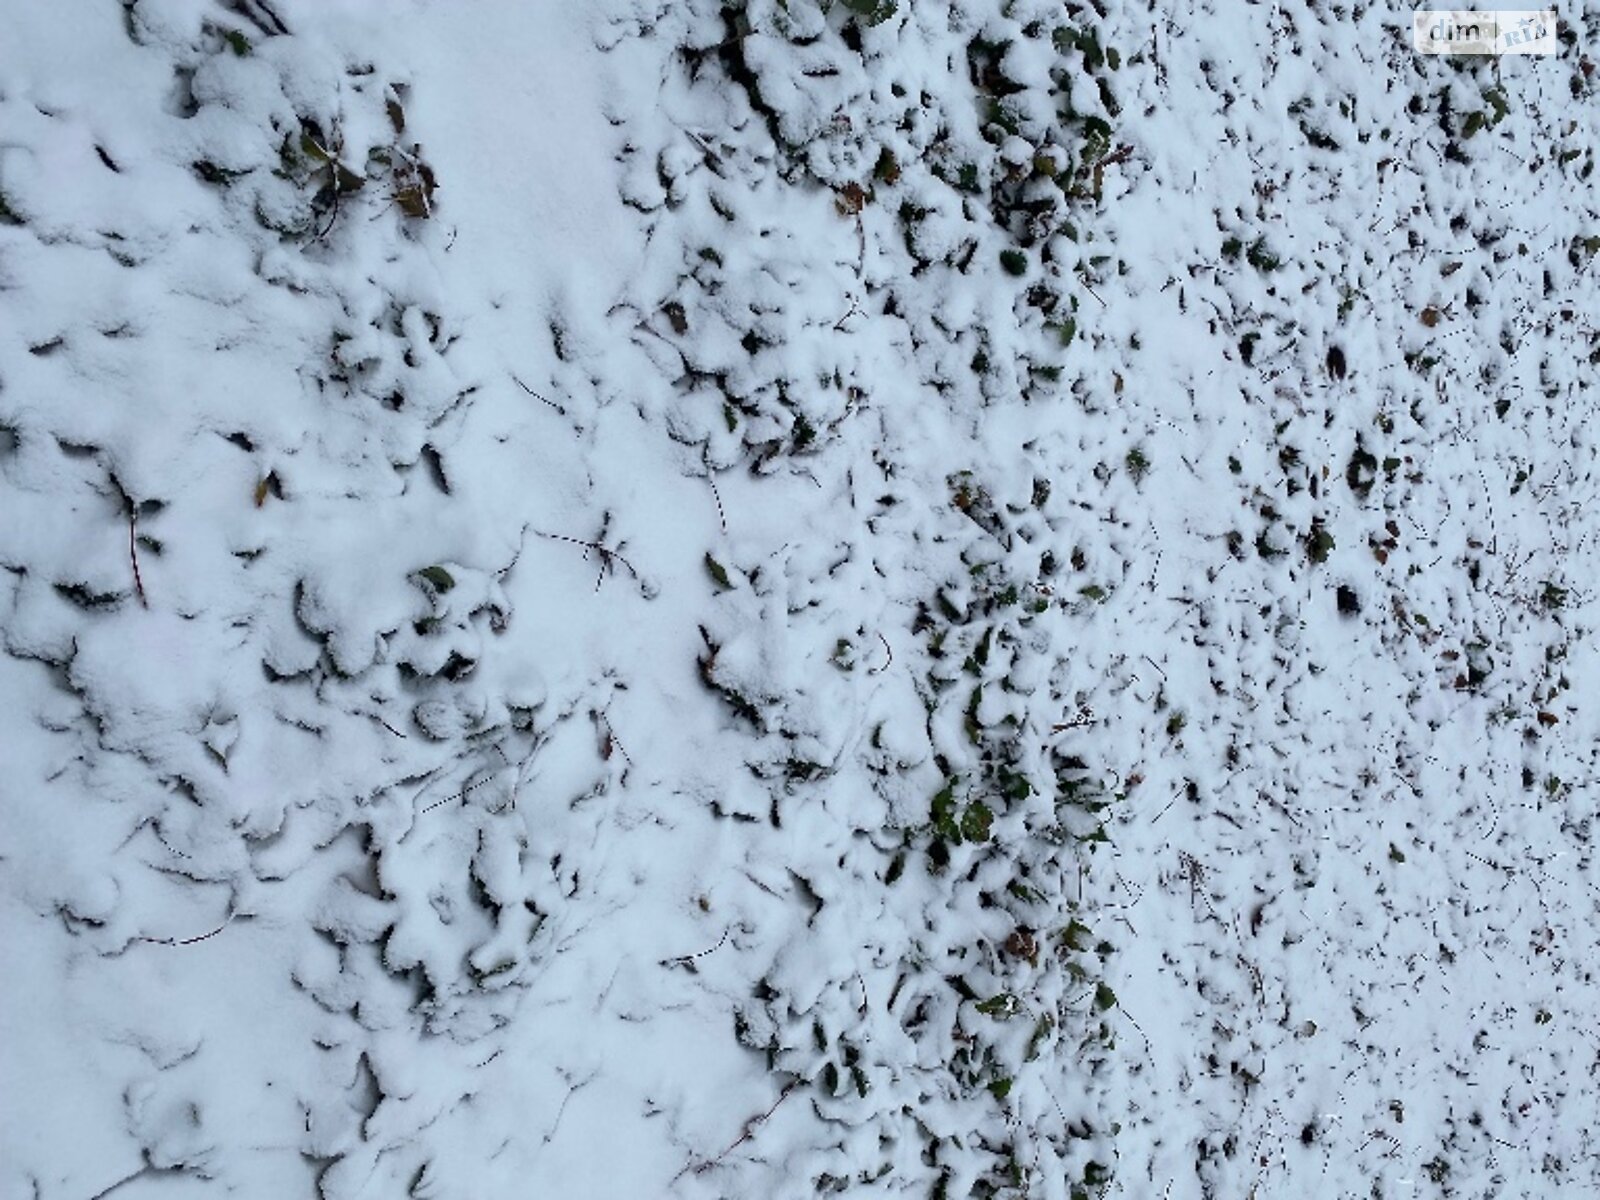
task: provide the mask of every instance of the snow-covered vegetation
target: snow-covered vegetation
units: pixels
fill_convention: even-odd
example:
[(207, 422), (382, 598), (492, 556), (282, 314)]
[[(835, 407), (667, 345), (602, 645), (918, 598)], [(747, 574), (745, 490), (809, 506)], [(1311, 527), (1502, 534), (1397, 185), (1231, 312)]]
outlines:
[(0, 1198), (169, 1197), (969, 1197), (1570, 1196), (1600, 1183), (1596, 787), (1595, 389), (1600, 356), (1593, 7), (1564, 14), (1556, 57), (1420, 57), (1407, 11), (1285, 0), (1263, 6), (1045, 0), (597, 0), (592, 4), (316, 0), (129, 0), (63, 7), (4, 0), (0, 58), (0, 920), (10, 957), (0, 1014)]

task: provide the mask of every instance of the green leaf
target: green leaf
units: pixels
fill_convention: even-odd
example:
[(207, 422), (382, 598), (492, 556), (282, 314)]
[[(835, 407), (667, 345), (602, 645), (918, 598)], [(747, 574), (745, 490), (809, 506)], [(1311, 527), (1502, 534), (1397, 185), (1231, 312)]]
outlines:
[(803, 451), (814, 443), (816, 436), (816, 429), (804, 414), (798, 414), (795, 419), (792, 432), (794, 450)]
[(339, 193), (346, 194), (360, 190), (368, 182), (365, 176), (347, 167), (341, 163), (335, 163), (334, 168), (335, 183)]
[(1028, 778), (1022, 774), (1002, 767), (999, 774), (1002, 795), (1007, 799), (1014, 802), (1021, 802), (1031, 795), (1034, 789)]
[(844, 7), (859, 16), (867, 26), (875, 26), (884, 22), (894, 15), (898, 8), (897, 0), (842, 0)]
[(934, 832), (940, 837), (948, 841), (959, 844), (962, 840), (962, 834), (956, 820), (956, 806), (953, 798), (956, 781), (952, 778), (933, 798), (931, 804), (931, 822)]
[(443, 566), (435, 565), (423, 569), (417, 574), (436, 591), (441, 594), (446, 593), (455, 586), (455, 579)]
[(903, 851), (894, 857), (884, 877), (885, 884), (892, 885), (902, 876), (907, 858)]
[(707, 552), (705, 559), (705, 563), (708, 571), (715, 583), (722, 589), (730, 589), (732, 585), (726, 569)]
[(1328, 531), (1319, 517), (1313, 521), (1306, 543), (1308, 556), (1313, 563), (1320, 564), (1325, 563), (1336, 544), (1333, 535)]
[(1488, 125), (1492, 128), (1507, 116), (1509, 112), (1509, 106), (1506, 95), (1501, 88), (1491, 88), (1484, 93), (1484, 98), (1494, 110), (1494, 116), (1488, 120)]
[(993, 638), (993, 627), (989, 627), (985, 631), (975, 651), (974, 656), (980, 668), (987, 665)]
[(1096, 985), (1094, 1000), (1094, 1005), (1097, 1010), (1104, 1011), (1116, 1006), (1118, 1002), (1115, 994), (1109, 986), (1102, 982)]
[(1093, 938), (1093, 934), (1089, 927), (1075, 918), (1060, 935), (1062, 939), (1071, 950), (1078, 951), (1088, 950)]
[(990, 837), (993, 818), (993, 814), (986, 805), (978, 802), (968, 806), (962, 816), (960, 827), (961, 834), (968, 842), (986, 842)]
[(1277, 270), (1281, 265), (1281, 260), (1267, 249), (1266, 237), (1262, 237), (1252, 244), (1246, 253), (1246, 260), (1256, 269), (1265, 273)]
[(1028, 266), (1028, 260), (1026, 254), (1016, 249), (1001, 250), (999, 258), (1002, 268), (1010, 275), (1020, 277), (1026, 273)]
[(1021, 1011), (1020, 1001), (1012, 993), (1001, 993), (988, 1000), (976, 1003), (977, 1010), (985, 1015), (1004, 1020), (1014, 1016)]

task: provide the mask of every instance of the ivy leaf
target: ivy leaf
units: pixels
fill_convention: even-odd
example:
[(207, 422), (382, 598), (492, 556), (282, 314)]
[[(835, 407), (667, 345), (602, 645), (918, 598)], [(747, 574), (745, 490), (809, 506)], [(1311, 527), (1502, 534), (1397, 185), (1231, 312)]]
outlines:
[(979, 802), (968, 806), (961, 818), (960, 833), (965, 840), (976, 843), (989, 840), (994, 815), (987, 806)]

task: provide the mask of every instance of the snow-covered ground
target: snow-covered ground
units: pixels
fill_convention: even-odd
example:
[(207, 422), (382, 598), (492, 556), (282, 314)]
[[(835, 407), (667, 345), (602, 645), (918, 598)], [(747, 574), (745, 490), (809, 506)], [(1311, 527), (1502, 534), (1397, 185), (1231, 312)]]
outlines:
[(954, 1197), (1587, 1196), (1600, 1187), (1597, 872), (1590, 844), (1597, 786), (1595, 429), (1600, 205), (1594, 180), (1596, 6), (1564, 13), (1559, 56), (1497, 59), (1416, 56), (1409, 10), (1328, 5), (909, 0), (611, 0), (566, 5), (465, 0), (134, 0), (59, 6), (0, 0), (0, 929), (0, 1198), (185, 1197)]

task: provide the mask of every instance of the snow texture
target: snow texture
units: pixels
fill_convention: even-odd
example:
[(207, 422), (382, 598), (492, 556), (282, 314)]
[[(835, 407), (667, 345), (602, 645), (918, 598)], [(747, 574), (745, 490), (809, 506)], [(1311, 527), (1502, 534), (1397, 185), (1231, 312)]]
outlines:
[(603, 0), (592, 5), (428, 0), (142, 0), (64, 7), (0, 0), (0, 932), (11, 955), (0, 1007), (0, 1200), (185, 1197), (965, 1197), (1569, 1196), (1597, 1190), (1597, 713), (1595, 368), (1600, 359), (1593, 4), (1565, 12), (1554, 58), (1416, 56), (1407, 11), (1280, 0), (1270, 5), (1021, 0)]

